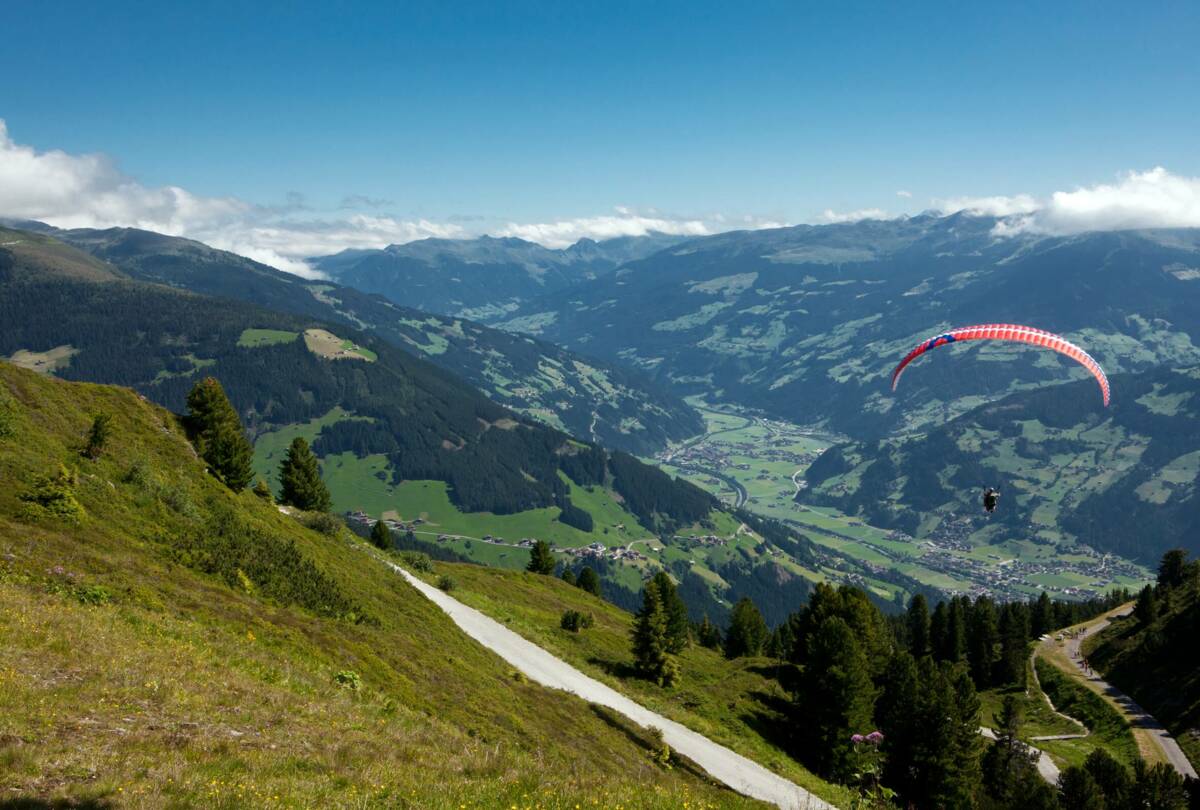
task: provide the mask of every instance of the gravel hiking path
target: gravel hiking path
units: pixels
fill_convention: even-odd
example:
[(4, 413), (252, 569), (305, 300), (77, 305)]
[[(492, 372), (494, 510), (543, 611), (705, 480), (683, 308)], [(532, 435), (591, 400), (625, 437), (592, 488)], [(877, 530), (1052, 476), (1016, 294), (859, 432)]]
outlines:
[(587, 701), (612, 709), (644, 727), (661, 729), (664, 740), (672, 749), (695, 763), (713, 778), (741, 794), (773, 804), (784, 810), (832, 810), (833, 806), (783, 777), (681, 725), (646, 709), (608, 686), (586, 675), (478, 611), (459, 602), (447, 594), (417, 578), (402, 568), (389, 562), (390, 566), (426, 597), (440, 608), (469, 636), (492, 651), (532, 680), (544, 686), (573, 693)]

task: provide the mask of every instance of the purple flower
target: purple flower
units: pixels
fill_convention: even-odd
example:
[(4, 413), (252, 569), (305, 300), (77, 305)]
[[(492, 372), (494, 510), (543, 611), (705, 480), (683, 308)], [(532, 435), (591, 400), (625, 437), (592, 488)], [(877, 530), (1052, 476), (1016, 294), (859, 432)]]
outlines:
[(56, 565), (47, 571), (52, 575), (61, 576), (65, 574), (66, 572), (64, 567), (60, 565)]
[(884, 736), (880, 731), (876, 730), (867, 735), (865, 739), (867, 742), (873, 745), (878, 745), (884, 740)]
[(852, 743), (857, 744), (864, 742), (866, 738), (860, 734), (854, 734), (851, 738)]

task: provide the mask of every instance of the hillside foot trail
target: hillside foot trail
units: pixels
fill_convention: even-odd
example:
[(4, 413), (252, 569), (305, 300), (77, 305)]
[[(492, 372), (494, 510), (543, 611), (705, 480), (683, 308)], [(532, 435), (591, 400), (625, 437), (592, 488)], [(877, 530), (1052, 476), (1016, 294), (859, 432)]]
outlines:
[[(1137, 735), (1147, 739), (1161, 750), (1165, 760), (1183, 777), (1197, 778), (1197, 772), (1176, 741), (1161, 723), (1126, 694), (1100, 677), (1095, 671), (1085, 667), (1080, 647), (1084, 639), (1101, 631), (1111, 623), (1112, 619), (1129, 615), (1132, 611), (1132, 606), (1117, 610), (1081, 627), (1074, 636), (1068, 636), (1065, 641), (1066, 658), (1091, 689), (1106, 697), (1127, 719)], [(1049, 637), (1041, 643), (1048, 650), (1053, 650), (1056, 640)], [(1046, 659), (1053, 660), (1052, 656), (1048, 654)]]
[(586, 675), (478, 611), (465, 605), (394, 564), (387, 563), (415, 588), (440, 608), (469, 636), (496, 654), (532, 680), (544, 686), (573, 693), (587, 701), (612, 709), (643, 727), (661, 729), (664, 740), (672, 749), (695, 763), (715, 779), (741, 794), (773, 804), (784, 810), (832, 810), (833, 806), (783, 777), (679, 724), (648, 710), (610, 687)]

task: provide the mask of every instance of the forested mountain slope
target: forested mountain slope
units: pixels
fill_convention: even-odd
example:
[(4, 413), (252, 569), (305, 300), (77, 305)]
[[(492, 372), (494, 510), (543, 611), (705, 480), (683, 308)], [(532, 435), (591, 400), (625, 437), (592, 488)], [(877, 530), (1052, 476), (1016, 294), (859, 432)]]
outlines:
[[(422, 357), (471, 383), (497, 402), (577, 436), (634, 453), (648, 454), (668, 441), (684, 439), (701, 431), (702, 424), (692, 408), (643, 374), (612, 363), (585, 358), (546, 342), (490, 328), (460, 318), (435, 315), (395, 303), (411, 301), (402, 287), (391, 290), (392, 300), (333, 283), (302, 279), (225, 251), (214, 250), (198, 242), (135, 229), (61, 230), (34, 223), (18, 223), (23, 228), (64, 241), (103, 260), (90, 263), (100, 273), (111, 273), (114, 266), (135, 279), (160, 283), (207, 295), (236, 299), (270, 309), (347, 325), (379, 335), (384, 341)], [(34, 237), (0, 237), (14, 249)], [(37, 238), (37, 250), (50, 251), (53, 239)]]
[[(806, 472), (807, 487), (797, 495), (801, 503), (828, 504), (882, 526), (897, 528), (921, 538), (937, 532), (984, 537), (990, 540), (1027, 539), (1051, 544), (1081, 542), (1152, 566), (1166, 549), (1182, 544), (1194, 552), (1200, 551), (1200, 487), (1200, 367), (1166, 368), (1112, 376), (1112, 406), (1101, 408), (1094, 381), (1088, 380), (1018, 393), (977, 408), (925, 433), (871, 442), (854, 442), (829, 448)], [(983, 516), (978, 497), (986, 485), (1001, 489), (1000, 507), (992, 516)]]
[(537, 508), (570, 509), (564, 474), (582, 486), (611, 475), (649, 526), (688, 525), (713, 509), (711, 498), (689, 484), (677, 483), (635, 461), (621, 465), (624, 475), (608, 470), (609, 455), (596, 447), (575, 442), (559, 432), (513, 414), (447, 374), (372, 335), (300, 316), (273, 312), (236, 301), (206, 297), (135, 281), (85, 281), (41, 267), (34, 273), (22, 255), (0, 248), (0, 353), (68, 379), (109, 382), (130, 386), (172, 409), (181, 411), (185, 394), (202, 374), (219, 378), (253, 434), (260, 436), (290, 425), (317, 424), (316, 449), (323, 456), (348, 452), (358, 459), (369, 455), (383, 459), (383, 468), (376, 471), (392, 481), (427, 480), (445, 481), (450, 500), (461, 510), (511, 514)]
[[(545, 807), (571, 807), (585, 795), (607, 803), (666, 808), (690, 802), (707, 807), (750, 807), (753, 803), (710, 786), (680, 761), (665, 769), (649, 756), (654, 742), (646, 733), (594, 712), (581, 700), (529, 684), (463, 635), (450, 621), (343, 531), (314, 532), (248, 491), (234, 495), (204, 470), (172, 414), (123, 389), (53, 380), (0, 362), (0, 756), (6, 806), (136, 806), (509, 807), (535, 795)], [(92, 459), (81, 454), (96, 415), (110, 417), (108, 435)]]
[(626, 261), (636, 259), (682, 241), (682, 237), (655, 233), (639, 237), (624, 237), (597, 242), (586, 238), (565, 249), (552, 249), (518, 238), (426, 239), (376, 250), (350, 250), (331, 256), (311, 259), (315, 266), (337, 281), (366, 291), (381, 293), (396, 301), (421, 309), (446, 315), (474, 318), (500, 315), (541, 294), (567, 289), (587, 280), (598, 278)]
[(914, 364), (893, 396), (887, 376), (912, 345), (951, 326), (986, 322), (1022, 323), (1064, 334), (1081, 344), (1111, 373), (1200, 363), (1200, 230), (1097, 232), (1062, 238), (1009, 233), (998, 219), (961, 214), (729, 233), (692, 240), (630, 263), (601, 278), (528, 302), (503, 325), (646, 370), (678, 389), (759, 408), (797, 423), (818, 423), (860, 438), (942, 422), (983, 402), (1022, 388), (1061, 382), (1084, 373), (1070, 361), (1050, 353), (1011, 344), (966, 344), (944, 348)]

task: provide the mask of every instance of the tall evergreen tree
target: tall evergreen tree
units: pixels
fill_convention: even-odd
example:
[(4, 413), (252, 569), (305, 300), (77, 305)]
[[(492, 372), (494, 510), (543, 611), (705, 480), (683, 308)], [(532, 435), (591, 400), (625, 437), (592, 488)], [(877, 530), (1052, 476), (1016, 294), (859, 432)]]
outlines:
[(1026, 807), (1031, 793), (1049, 789), (1037, 773), (1036, 764), (1040, 754), (1021, 741), (1019, 736), (1023, 718), (1020, 704), (1014, 695), (1006, 695), (1002, 703), (1001, 713), (994, 718), (996, 741), (985, 753), (982, 764), (983, 784), (989, 796), (1003, 807)]
[(390, 550), (393, 546), (393, 540), (390, 529), (382, 520), (377, 520), (374, 525), (371, 532), (370, 539), (373, 545), (383, 550)]
[(906, 798), (917, 793), (917, 783), (912, 765), (917, 759), (918, 742), (921, 736), (918, 712), (920, 687), (917, 661), (909, 651), (898, 651), (890, 660), (882, 681), (882, 687), (875, 709), (879, 727), (884, 734), (883, 750), (885, 754), (883, 782)]
[(848, 781), (853, 772), (851, 735), (871, 730), (875, 694), (866, 656), (849, 625), (842, 618), (834, 616), (827, 619), (818, 627), (812, 638), (808, 662), (802, 674), (797, 716), (797, 726), (804, 729), (809, 756), (823, 775), (841, 781)]
[(768, 628), (758, 608), (749, 597), (743, 597), (735, 605), (731, 613), (730, 623), (725, 640), (725, 655), (729, 658), (759, 655), (768, 634)]
[(970, 601), (966, 596), (956, 597), (950, 600), (947, 628), (940, 660), (956, 663), (965, 660), (967, 640), (967, 616), (970, 611)]
[(185, 426), (198, 454), (203, 458), (214, 475), (233, 491), (238, 492), (245, 488), (253, 477), (252, 463), (253, 449), (246, 437), (239, 417), (218, 381), (208, 376), (193, 387), (187, 398), (188, 414), (185, 418)]
[(1134, 614), (1140, 624), (1147, 625), (1152, 623), (1158, 618), (1159, 608), (1154, 586), (1146, 585), (1139, 593), (1134, 610)]
[(1097, 747), (1088, 756), (1083, 765), (1084, 769), (1090, 774), (1103, 793), (1107, 806), (1113, 810), (1122, 810), (1130, 806), (1134, 785), (1130, 771), (1103, 747)]
[(652, 579), (646, 583), (643, 592), (643, 604), (635, 619), (632, 632), (632, 648), (637, 670), (645, 677), (664, 687), (673, 685), (679, 678), (679, 668), (674, 656), (669, 652), (668, 619), (656, 581)]
[(912, 599), (909, 606), (907, 617), (908, 645), (910, 651), (914, 657), (921, 657), (927, 654), (930, 648), (931, 622), (926, 597), (918, 592)]
[(537, 574), (546, 575), (552, 574), (557, 564), (549, 545), (546, 541), (536, 540), (530, 551), (530, 559), (526, 567), (527, 571)]
[(1181, 585), (1188, 579), (1187, 555), (1186, 551), (1180, 548), (1168, 550), (1163, 556), (1158, 569), (1157, 584), (1161, 587), (1171, 588)]
[(722, 643), (722, 639), (719, 627), (711, 622), (706, 613), (702, 621), (697, 629), (697, 640), (700, 645), (706, 648), (713, 649), (717, 649), (721, 647)]
[(595, 596), (602, 597), (602, 584), (600, 578), (591, 567), (585, 566), (580, 572), (577, 578), (576, 585), (583, 590)]
[(944, 652), (947, 646), (947, 637), (949, 630), (949, 610), (946, 601), (939, 601), (932, 614), (930, 625), (930, 650), (935, 660), (944, 660)]
[(112, 418), (110, 414), (102, 413), (94, 415), (84, 451), (84, 455), (93, 460), (97, 459), (102, 455), (111, 434)]
[(669, 651), (674, 654), (679, 654), (688, 646), (690, 639), (690, 630), (686, 605), (680, 596), (675, 583), (665, 571), (660, 571), (654, 576), (667, 618), (668, 628)]
[(1071, 766), (1061, 773), (1058, 783), (1058, 789), (1060, 804), (1063, 810), (1106, 810), (1105, 795), (1087, 770), (1080, 766)]
[(1017, 685), (1023, 688), (1026, 684), (1027, 671), (1026, 662), (1029, 644), (1028, 611), (1023, 603), (1010, 602), (1005, 604), (1001, 610), (999, 623), (1000, 653), (996, 663), (993, 681), (995, 685)]
[(321, 478), (318, 461), (304, 438), (297, 435), (292, 442), (280, 466), (280, 477), (281, 487), (279, 503), (292, 506), (305, 511), (328, 512), (331, 506), (331, 500), (329, 492)]
[(996, 649), (998, 640), (997, 617), (995, 605), (988, 597), (980, 596), (971, 609), (969, 620), (968, 643), (968, 657), (971, 675), (978, 689), (988, 689), (992, 684), (992, 677), (996, 659)]
[(1052, 601), (1046, 591), (1042, 591), (1035, 604), (1031, 616), (1031, 637), (1037, 639), (1055, 629), (1054, 620), (1054, 610)]
[(571, 585), (577, 585), (577, 579), (572, 569), (565, 566), (560, 576), (563, 581)]

